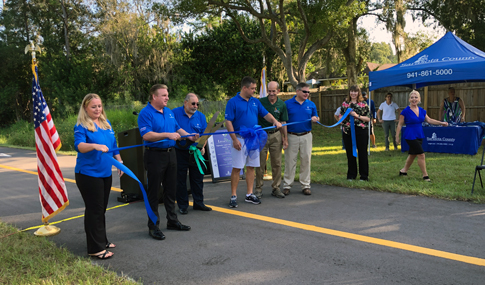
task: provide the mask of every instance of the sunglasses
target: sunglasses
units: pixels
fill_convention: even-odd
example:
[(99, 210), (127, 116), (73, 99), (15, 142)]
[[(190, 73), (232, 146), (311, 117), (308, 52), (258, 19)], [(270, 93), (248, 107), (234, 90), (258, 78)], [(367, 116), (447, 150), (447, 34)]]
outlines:
[(310, 93), (310, 91), (300, 90), (302, 92), (306, 94)]
[(197, 102), (192, 102), (191, 105), (194, 106), (196, 105), (199, 106), (199, 103)]

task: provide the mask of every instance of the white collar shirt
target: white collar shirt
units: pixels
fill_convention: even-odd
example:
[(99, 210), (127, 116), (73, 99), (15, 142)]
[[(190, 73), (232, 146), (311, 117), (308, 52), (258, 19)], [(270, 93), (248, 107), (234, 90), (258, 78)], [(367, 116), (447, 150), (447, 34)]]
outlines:
[(387, 121), (391, 121), (396, 120), (396, 111), (400, 109), (399, 108), (397, 104), (393, 102), (392, 101), (390, 105), (388, 105), (386, 101), (380, 105), (379, 110), (381, 110), (383, 112), (382, 116), (382, 120)]

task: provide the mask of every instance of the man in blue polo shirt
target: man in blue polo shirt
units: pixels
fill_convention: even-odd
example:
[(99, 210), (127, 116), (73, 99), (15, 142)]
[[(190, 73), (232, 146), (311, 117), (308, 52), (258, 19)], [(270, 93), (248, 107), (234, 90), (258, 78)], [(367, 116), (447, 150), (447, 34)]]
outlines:
[[(281, 124), (265, 109), (258, 99), (252, 97), (256, 89), (256, 81), (250, 77), (243, 77), (241, 84), (241, 91), (228, 101), (225, 113), (226, 127), (229, 132), (240, 131), (241, 127), (251, 128), (258, 124), (258, 115), (274, 125), (278, 128), (281, 128)], [(255, 175), (254, 167), (260, 167), (259, 150), (252, 150), (247, 155), (244, 140), (239, 134), (230, 134), (233, 142), (233, 146), (231, 150), (232, 161), (231, 186), (231, 197), (229, 207), (233, 208), (237, 207), (237, 197), (236, 192), (240, 176), (240, 170), (246, 166), (246, 176), (247, 192), (245, 201), (254, 204), (261, 204), (260, 200), (253, 194), (253, 187)]]
[[(148, 180), (147, 197), (151, 208), (157, 217), (157, 223), (155, 224), (148, 218), (149, 235), (155, 239), (161, 240), (165, 239), (165, 235), (159, 230), (160, 217), (158, 211), (158, 191), (161, 183), (163, 186), (163, 200), (167, 214), (167, 229), (186, 231), (190, 230), (191, 227), (181, 224), (178, 220), (175, 210), (177, 163), (175, 151), (174, 152), (175, 141), (189, 134), (179, 126), (172, 111), (166, 107), (169, 99), (168, 94), (168, 86), (161, 84), (155, 84), (149, 91), (151, 101), (140, 112), (138, 118), (138, 124), (140, 133), (144, 141), (149, 142), (156, 142), (161, 140), (168, 139), (167, 141), (161, 142), (145, 147), (144, 162)], [(194, 136), (190, 136), (189, 139), (194, 141), (200, 136), (197, 134)]]
[[(183, 148), (177, 145), (176, 144), (177, 166), (177, 204), (181, 214), (187, 214), (189, 205), (187, 189), (187, 171), (189, 171), (190, 188), (192, 193), (194, 210), (211, 211), (212, 209), (204, 205), (203, 198), (203, 182), (204, 174), (201, 173), (196, 163), (194, 156), (190, 151), (188, 147)], [(181, 128), (190, 133), (203, 133), (207, 126), (206, 118), (204, 114), (198, 111), (199, 102), (197, 94), (192, 93), (188, 93), (184, 101), (184, 105), (173, 110), (175, 117)], [(202, 156), (206, 149), (202, 146), (201, 150)], [(187, 141), (186, 144), (190, 145), (192, 142)], [(205, 167), (202, 163), (201, 168)]]
[(286, 101), (285, 102), (288, 112), (288, 123), (310, 120), (304, 123), (295, 124), (287, 126), (288, 142), (288, 146), (285, 152), (285, 166), (283, 192), (285, 196), (290, 194), (290, 190), (294, 181), (298, 152), (300, 153), (300, 182), (303, 194), (307, 195), (311, 195), (310, 184), (310, 173), (312, 145), (312, 123), (316, 123), (319, 119), (317, 112), (316, 106), (312, 101), (308, 100), (310, 93), (308, 84), (304, 83), (299, 83), (296, 87), (296, 96)]

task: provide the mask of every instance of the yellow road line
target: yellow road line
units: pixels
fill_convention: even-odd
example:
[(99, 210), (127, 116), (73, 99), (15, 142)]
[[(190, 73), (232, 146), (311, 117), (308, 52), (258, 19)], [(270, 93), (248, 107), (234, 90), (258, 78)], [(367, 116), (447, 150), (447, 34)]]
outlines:
[(359, 241), (384, 246), (423, 254), (462, 262), (481, 266), (485, 266), (485, 259), (457, 254), (447, 252), (413, 245), (397, 242), (356, 234), (335, 230), (315, 226), (306, 224), (289, 221), (275, 218), (228, 209), (214, 206), (210, 206), (215, 211), (237, 216), (263, 221), (271, 223), (319, 233)]
[[(210, 206), (215, 211), (236, 216), (258, 220), (290, 227), (324, 234), (348, 239), (394, 248), (408, 251), (442, 258), (481, 266), (485, 266), (485, 259), (452, 253), (403, 243), (397, 242), (356, 234), (335, 230), (280, 219), (228, 209), (215, 206)], [(0, 165), (0, 167), (12, 170), (38, 175), (37, 173), (3, 165)], [(81, 215), (56, 222), (50, 224), (54, 224), (82, 217), (85, 215)], [(128, 203), (107, 209), (109, 210), (128, 205)], [(37, 226), (22, 230), (25, 231), (41, 227), (42, 226)], [(67, 181), (75, 183), (75, 181), (70, 179), (64, 179)], [(189, 205), (193, 205), (191, 201)], [(116, 188), (116, 191), (121, 189)]]
[[(60, 223), (71, 220), (79, 218), (84, 217), (84, 215), (79, 215), (77, 216), (76, 216), (68, 218), (58, 221), (54, 222), (51, 222), (48, 224), (52, 225)], [(31, 227), (21, 230), (21, 232), (30, 230), (39, 228), (45, 225), (38, 225), (40, 226), (35, 226)], [(129, 203), (125, 203), (127, 204), (124, 204), (116, 206), (109, 208), (107, 208), (107, 211), (117, 208), (122, 207), (129, 205)]]
[[(36, 172), (26, 170), (9, 166), (3, 165), (0, 164), (0, 168), (3, 168), (20, 172), (22, 172), (30, 174), (38, 175), (38, 173)], [(122, 189), (113, 187), (111, 187), (111, 190), (114, 191), (118, 192), (122, 192)], [(65, 181), (73, 183), (76, 183), (75, 180), (67, 178), (64, 178), (64, 182)]]

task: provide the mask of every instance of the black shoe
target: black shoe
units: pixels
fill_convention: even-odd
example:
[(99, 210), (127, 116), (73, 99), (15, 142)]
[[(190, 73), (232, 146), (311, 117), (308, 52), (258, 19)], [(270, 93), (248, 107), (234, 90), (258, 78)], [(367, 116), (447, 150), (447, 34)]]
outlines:
[(184, 215), (188, 214), (188, 210), (186, 209), (179, 209), (179, 212), (183, 215)]
[(213, 209), (205, 205), (199, 206), (201, 205), (194, 204), (193, 207), (194, 210), (209, 211), (210, 211), (212, 210)]
[(177, 223), (167, 223), (167, 229), (172, 230), (187, 231), (191, 229), (191, 227), (186, 225), (181, 224), (180, 222), (175, 222)]
[(159, 228), (154, 228), (156, 229), (149, 229), (149, 235), (153, 238), (159, 240), (163, 240), (165, 239), (165, 235), (163, 234)]

